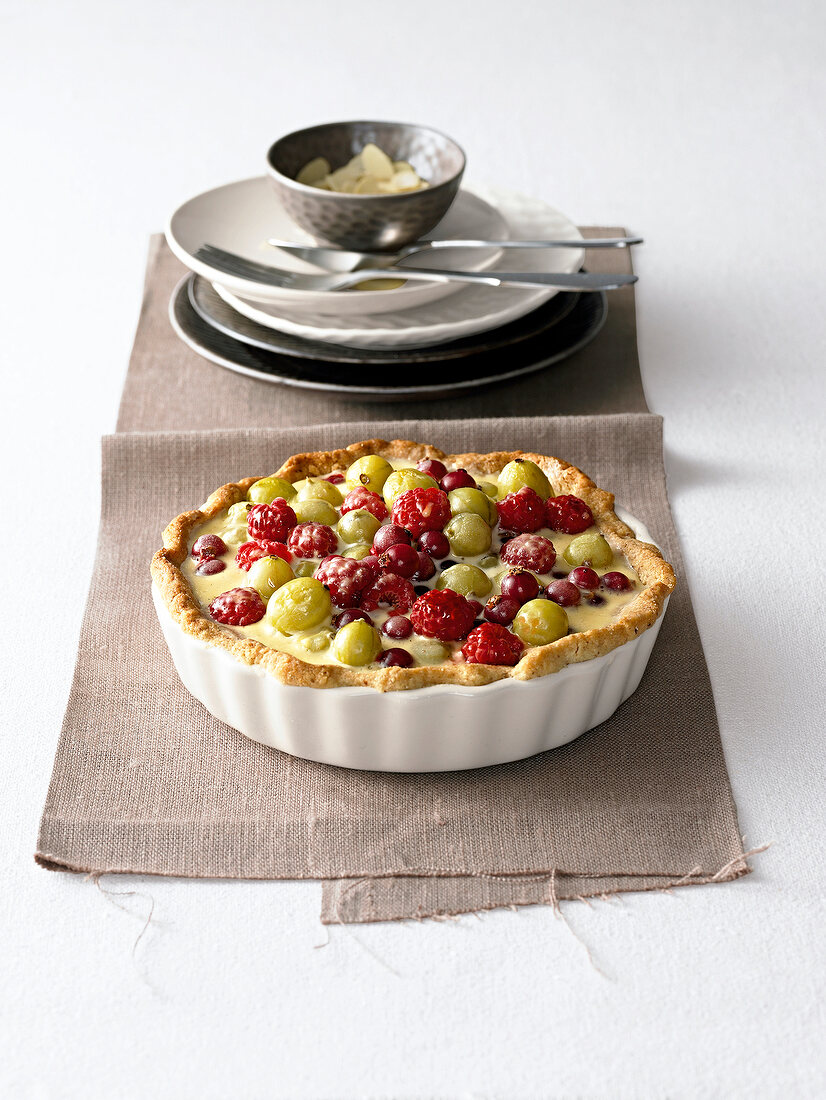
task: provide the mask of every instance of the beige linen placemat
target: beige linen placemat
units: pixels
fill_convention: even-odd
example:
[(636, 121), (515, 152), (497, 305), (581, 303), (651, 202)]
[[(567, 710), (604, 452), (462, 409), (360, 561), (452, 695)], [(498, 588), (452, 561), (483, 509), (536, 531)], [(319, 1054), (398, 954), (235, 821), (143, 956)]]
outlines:
[(200, 503), (215, 486), (243, 475), (272, 472), (292, 452), (344, 444), (374, 434), (424, 439), (450, 450), (522, 448), (553, 452), (580, 465), (648, 525), (681, 575), (680, 556), (665, 494), (660, 419), (646, 414), (608, 417), (539, 418), (344, 424), (276, 430), (125, 434), (104, 439), (102, 520), (98, 552), (79, 648), (77, 665), (39, 836), (37, 858), (46, 867), (92, 872), (125, 871), (201, 877), (319, 878), (347, 880), (325, 888), (324, 920), (360, 921), (416, 916), (589, 894), (734, 878), (747, 872), (706, 669), (684, 577), (673, 597), (643, 685), (612, 719), (565, 748), (510, 765), (464, 773), (412, 776), (354, 772), (303, 761), (255, 744), (211, 717), (182, 687), (166, 650), (149, 598), (148, 561), (165, 523), (179, 511)]
[[(572, 415), (647, 411), (637, 357), (634, 287), (630, 286), (610, 293), (606, 323), (595, 340), (569, 359), (535, 374), (472, 394), (436, 401), (378, 403), (343, 399), (340, 395), (290, 388), (242, 376), (204, 360), (178, 340), (168, 320), (169, 299), (176, 284), (187, 270), (171, 253), (160, 234), (151, 238), (143, 304), (118, 417), (117, 432), (247, 427), (273, 427), (367, 419), (481, 417), (545, 414)], [(595, 250), (588, 254), (589, 271), (631, 272), (630, 250)], [(620, 227), (586, 227), (581, 230), (586, 237), (623, 236), (626, 232)], [(501, 351), (505, 363), (509, 352)]]

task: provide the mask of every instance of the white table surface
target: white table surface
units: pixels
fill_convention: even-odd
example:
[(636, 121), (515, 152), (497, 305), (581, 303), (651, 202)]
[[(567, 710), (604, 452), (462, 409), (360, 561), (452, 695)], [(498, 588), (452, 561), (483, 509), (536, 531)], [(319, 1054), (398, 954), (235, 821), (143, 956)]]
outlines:
[[(824, 531), (824, 150), (824, 10), (822, 3), (494, 2), (200, 3), (6, 2), (0, 11), (4, 207), (0, 307), (3, 371), (4, 561), (2, 828), (0, 1094), (12, 1097), (216, 1097), (813, 1096), (824, 1093)], [(565, 906), (565, 922), (546, 907), (435, 922), (341, 928), (321, 929), (318, 883), (207, 883), (150, 879), (104, 879), (107, 890), (134, 892), (110, 899), (82, 877), (44, 873), (32, 863), (36, 831), (69, 684), (96, 536), (99, 436), (112, 430), (140, 300), (146, 242), (180, 200), (220, 182), (261, 172), (263, 151), (275, 135), (315, 120), (375, 115), (430, 121), (463, 140), (474, 176), (547, 197), (581, 223), (624, 224), (648, 240), (637, 254), (640, 358), (650, 407), (665, 416), (670, 489), (718, 707), (725, 751), (748, 845), (773, 844), (739, 883)], [(135, 947), (150, 903), (153, 922)]]

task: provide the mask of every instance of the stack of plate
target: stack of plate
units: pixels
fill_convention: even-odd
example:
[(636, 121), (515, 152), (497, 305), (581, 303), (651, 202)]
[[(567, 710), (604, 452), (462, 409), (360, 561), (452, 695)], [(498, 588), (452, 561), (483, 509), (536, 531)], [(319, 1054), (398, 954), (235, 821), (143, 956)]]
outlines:
[[(166, 233), (169, 246), (191, 271), (175, 289), (170, 306), (171, 321), (180, 338), (203, 357), (226, 368), (270, 382), (384, 400), (445, 396), (535, 371), (572, 354), (595, 336), (607, 315), (605, 294), (411, 281), (332, 292), (280, 289), (227, 276), (194, 257), (205, 242), (283, 270), (317, 273), (320, 269), (266, 244), (268, 238), (314, 243), (285, 213), (265, 176), (229, 184), (193, 198), (173, 214)], [(465, 187), (431, 236), (442, 239), (582, 239), (570, 220), (546, 203), (502, 190)], [(455, 248), (410, 256), (409, 264), (461, 270), (513, 270), (517, 254), (521, 271), (573, 272), (581, 268), (584, 252), (580, 249), (510, 251)]]

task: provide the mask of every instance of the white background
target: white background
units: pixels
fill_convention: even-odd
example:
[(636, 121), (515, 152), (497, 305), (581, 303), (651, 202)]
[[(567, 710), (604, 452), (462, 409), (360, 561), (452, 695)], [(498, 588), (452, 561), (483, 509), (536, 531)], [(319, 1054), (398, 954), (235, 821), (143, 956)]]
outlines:
[[(0, 285), (5, 493), (2, 820), (0, 1094), (17, 1097), (217, 1097), (814, 1096), (826, 1092), (824, 1076), (824, 498), (824, 66), (826, 19), (820, 2), (395, 2), (4, 2), (0, 3), (3, 216)], [(140, 300), (146, 241), (182, 199), (216, 184), (261, 172), (263, 151), (283, 131), (315, 121), (361, 115), (427, 121), (456, 136), (468, 151), (471, 176), (543, 196), (582, 223), (624, 224), (648, 241), (637, 254), (640, 358), (650, 407), (665, 416), (670, 489), (718, 705), (725, 749), (747, 844), (773, 843), (745, 881), (564, 908), (567, 924), (545, 908), (434, 923), (335, 928), (328, 939), (319, 923), (320, 885), (109, 879), (106, 889), (140, 893), (110, 899), (80, 877), (44, 873), (31, 858), (71, 672), (96, 535), (99, 435), (112, 430)], [(134, 947), (152, 898), (154, 921)]]

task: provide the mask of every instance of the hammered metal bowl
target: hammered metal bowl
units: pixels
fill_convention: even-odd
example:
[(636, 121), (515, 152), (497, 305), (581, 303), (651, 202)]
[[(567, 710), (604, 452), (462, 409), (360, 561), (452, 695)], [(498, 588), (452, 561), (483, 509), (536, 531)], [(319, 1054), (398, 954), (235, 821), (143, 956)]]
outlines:
[[(411, 124), (375, 121), (352, 121), (323, 124), (295, 131), (277, 140), (267, 152), (268, 175), (280, 200), (290, 217), (319, 242), (360, 251), (395, 250), (423, 236), (441, 220), (456, 196), (465, 167), (465, 155), (459, 144), (435, 129)], [(315, 157), (325, 156), (334, 170), (344, 165), (369, 142), (375, 143), (394, 160), (407, 160), (430, 187), (419, 191), (395, 195), (359, 195), (334, 193), (298, 183), (295, 177), (303, 166)]]

